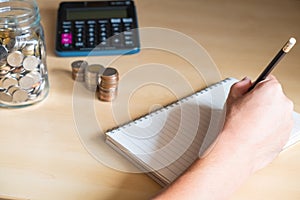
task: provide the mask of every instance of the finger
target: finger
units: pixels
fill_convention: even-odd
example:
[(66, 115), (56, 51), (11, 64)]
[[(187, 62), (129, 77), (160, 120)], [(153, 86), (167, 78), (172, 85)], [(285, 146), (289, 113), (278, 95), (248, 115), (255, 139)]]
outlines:
[(230, 92), (230, 96), (234, 98), (238, 98), (242, 96), (246, 93), (247, 93), (248, 89), (250, 88), (252, 84), (250, 79), (247, 77), (244, 78), (240, 81), (234, 84), (231, 88)]

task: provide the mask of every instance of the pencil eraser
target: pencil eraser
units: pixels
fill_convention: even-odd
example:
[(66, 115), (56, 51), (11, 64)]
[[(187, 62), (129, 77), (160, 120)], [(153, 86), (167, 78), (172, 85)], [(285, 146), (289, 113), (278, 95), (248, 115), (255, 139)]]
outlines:
[(282, 49), (285, 53), (288, 53), (293, 47), (296, 43), (296, 39), (292, 37), (291, 37), (287, 43), (286, 43)]
[(290, 44), (295, 45), (296, 41), (296, 39), (292, 37), (289, 39), (289, 43), (292, 43)]

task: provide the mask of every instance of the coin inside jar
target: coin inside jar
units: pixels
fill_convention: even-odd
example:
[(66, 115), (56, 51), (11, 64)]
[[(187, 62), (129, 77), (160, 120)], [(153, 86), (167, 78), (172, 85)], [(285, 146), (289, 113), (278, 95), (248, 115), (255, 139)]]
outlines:
[(15, 39), (11, 38), (9, 38), (9, 41), (4, 41), (7, 43), (5, 44), (7, 49), (10, 50), (12, 50), (14, 48), (15, 44), (16, 44)]
[(29, 71), (31, 71), (37, 68), (39, 64), (39, 62), (38, 58), (37, 58), (34, 56), (28, 56), (24, 59), (23, 64), (24, 69), (25, 69)]
[(0, 72), (0, 76), (4, 76), (4, 75), (8, 74), (11, 69), (11, 67), (7, 66), (3, 67), (1, 67)]
[(29, 95), (28, 95), (27, 91), (26, 91), (22, 89), (17, 89), (19, 90), (14, 91), (12, 95), (12, 101), (17, 102), (24, 102), (28, 99)]
[(8, 52), (6, 48), (0, 45), (0, 60), (5, 59), (7, 58), (8, 54)]
[(9, 94), (13, 94), (15, 91), (20, 89), (20, 87), (18, 86), (12, 86), (8, 88), (7, 91)]
[(12, 99), (12, 97), (13, 96), (5, 92), (0, 92), (0, 101), (8, 102), (12, 102), (13, 97)]
[(21, 66), (24, 58), (24, 55), (19, 51), (15, 51), (11, 52), (10, 54), (8, 54), (7, 58), (7, 62), (10, 66), (14, 67), (18, 67)]
[(0, 59), (0, 70), (3, 66), (4, 68), (7, 64), (6, 59)]
[(10, 87), (16, 85), (18, 85), (18, 83), (17, 79), (16, 79), (12, 77), (9, 77), (5, 78), (2, 82), (2, 88), (8, 89)]
[(27, 75), (23, 76), (21, 79), (20, 77), (19, 84), (22, 89), (28, 90), (26, 89), (31, 89), (35, 83), (35, 81), (34, 77), (33, 77), (29, 75)]
[(31, 44), (30, 45), (26, 45), (22, 50), (22, 53), (27, 56), (29, 55), (33, 55), (35, 50), (35, 46)]
[(10, 33), (9, 35), (9, 31), (2, 31), (1, 30), (0, 35), (1, 38), (5, 38), (9, 37)]

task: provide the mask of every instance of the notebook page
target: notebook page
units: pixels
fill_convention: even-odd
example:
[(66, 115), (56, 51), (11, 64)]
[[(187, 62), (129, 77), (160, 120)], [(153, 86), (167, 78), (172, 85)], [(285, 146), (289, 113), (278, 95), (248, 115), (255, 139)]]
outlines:
[[(222, 125), (222, 109), (230, 87), (236, 80), (234, 79), (227, 79), (227, 80), (213, 86), (181, 100), (124, 126), (107, 133), (107, 137), (126, 154), (143, 166), (145, 172), (150, 172), (167, 184), (174, 180), (192, 164), (199, 155), (200, 149), (206, 149), (218, 134), (218, 131)], [(214, 133), (210, 136), (206, 136), (207, 133)]]

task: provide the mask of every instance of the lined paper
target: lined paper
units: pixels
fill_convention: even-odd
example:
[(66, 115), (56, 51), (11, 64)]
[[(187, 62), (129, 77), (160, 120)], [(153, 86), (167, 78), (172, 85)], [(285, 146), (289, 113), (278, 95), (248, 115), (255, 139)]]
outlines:
[[(149, 173), (157, 179), (164, 185), (173, 181), (190, 166), (199, 155), (201, 149), (205, 150), (213, 141), (222, 125), (221, 120), (223, 106), (230, 87), (236, 80), (234, 79), (226, 79), (219, 83), (178, 101), (172, 104), (131, 122), (123, 126), (106, 133), (107, 143), (113, 145), (115, 149), (119, 150), (133, 161), (144, 173)], [(208, 132), (214, 133), (207, 136)]]
[[(145, 173), (149, 174), (152, 178), (163, 186), (172, 182), (186, 170), (209, 146), (214, 141), (223, 125), (224, 116), (223, 107), (232, 84), (238, 81), (233, 78), (229, 78), (180, 100), (134, 121), (106, 133), (106, 142), (116, 150), (124, 155)], [(298, 117), (298, 124), (294, 131), (296, 133), (300, 131), (300, 115), (294, 115)], [(293, 141), (289, 145), (300, 139), (299, 134), (293, 134)]]

